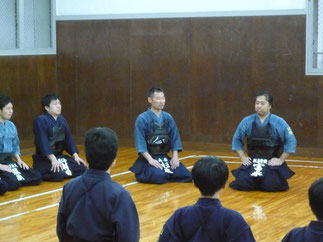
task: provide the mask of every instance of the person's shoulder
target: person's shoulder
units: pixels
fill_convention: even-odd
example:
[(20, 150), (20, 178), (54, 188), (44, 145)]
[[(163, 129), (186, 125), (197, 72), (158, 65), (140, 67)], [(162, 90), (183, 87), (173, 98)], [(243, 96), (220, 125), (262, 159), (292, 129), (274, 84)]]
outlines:
[(246, 116), (241, 120), (254, 120), (257, 114), (253, 113), (254, 114), (251, 114), (247, 116)]
[(82, 176), (83, 175), (79, 176), (71, 180), (66, 183), (65, 184), (63, 187), (64, 190), (70, 190), (74, 188), (72, 187), (79, 187), (80, 182), (81, 183)]
[(137, 116), (137, 119), (141, 119), (146, 117), (148, 113), (148, 111), (145, 111), (141, 113)]
[(310, 240), (306, 240), (305, 236), (305, 232), (308, 227), (306, 226), (304, 227), (296, 227), (290, 230), (284, 237), (282, 241), (285, 242), (295, 242), (308, 241)]
[(272, 113), (270, 117), (270, 121), (271, 123), (280, 124), (287, 124), (287, 122), (281, 117), (277, 115), (273, 114)]
[(183, 218), (182, 217), (188, 216), (186, 215), (190, 216), (191, 215), (193, 210), (194, 210), (194, 206), (192, 205), (187, 205), (189, 206), (185, 206), (177, 209), (173, 214), (173, 215), (175, 218), (179, 217)]
[(241, 120), (240, 124), (251, 124), (255, 119), (256, 114), (252, 114), (247, 116), (246, 116)]
[(46, 115), (47, 114), (42, 114), (40, 115), (35, 118), (33, 122), (36, 123), (42, 123), (47, 122), (48, 118)]
[(164, 111), (161, 111), (161, 115), (163, 115), (166, 119), (170, 120), (174, 120), (173, 116), (168, 112)]
[(46, 119), (46, 114), (40, 114), (42, 115), (38, 115), (35, 119), (35, 120), (39, 120)]
[(271, 114), (271, 115), (270, 119), (273, 119), (275, 121), (282, 122), (286, 122), (285, 119), (275, 114)]
[(58, 115), (57, 120), (62, 121), (66, 123), (67, 123), (67, 122), (63, 115), (59, 114), (61, 115)]
[(17, 129), (15, 125), (12, 121), (6, 120), (5, 123), (6, 121), (6, 125), (10, 133), (13, 133), (15, 136), (17, 133)]
[(224, 219), (225, 219), (233, 220), (237, 222), (241, 221), (239, 222), (245, 222), (246, 224), (245, 220), (242, 215), (238, 211), (223, 207), (222, 210), (223, 208), (224, 214)]
[(150, 117), (150, 114), (149, 114), (151, 111), (149, 109), (143, 112), (138, 115), (136, 120), (144, 120)]
[(105, 186), (109, 186), (109, 189), (107, 190), (110, 194), (114, 194), (116, 196), (124, 196), (131, 197), (131, 196), (128, 190), (125, 188), (120, 184), (112, 180), (108, 183), (104, 183), (107, 185)]
[(6, 122), (9, 127), (16, 128), (15, 124), (11, 121), (9, 120), (4, 121)]

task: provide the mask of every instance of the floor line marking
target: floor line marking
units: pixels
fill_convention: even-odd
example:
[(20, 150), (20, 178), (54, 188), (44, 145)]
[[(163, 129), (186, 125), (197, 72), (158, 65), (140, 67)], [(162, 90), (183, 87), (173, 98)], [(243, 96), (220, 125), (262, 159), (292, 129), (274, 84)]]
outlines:
[[(62, 188), (58, 188), (58, 189), (51, 190), (46, 192), (36, 194), (21, 198), (8, 201), (0, 203), (0, 207), (1, 206), (8, 204), (25, 200), (36, 197), (41, 196), (60, 191), (62, 191)], [(208, 155), (191, 155), (180, 158), (179, 159), (179, 160), (183, 160), (191, 158), (200, 158), (210, 156)], [(323, 161), (312, 161), (294, 160), (285, 160), (287, 161), (291, 161), (303, 163), (322, 163), (323, 165)], [(111, 177), (115, 177), (131, 173), (131, 171), (126, 171), (111, 175)], [(321, 168), (323, 167), (317, 166), (308, 166), (294, 165), (290, 165), (288, 166), (295, 167), (300, 167), (317, 168)], [(216, 157), (223, 158), (238, 158), (240, 157), (232, 156), (218, 156)], [(240, 163), (241, 165), (241, 162), (230, 161), (226, 161), (226, 163), (238, 164)], [(189, 166), (191, 167), (186, 167), (189, 169), (190, 169), (194, 166)], [(139, 182), (134, 182), (134, 184), (137, 184)], [(129, 186), (128, 184), (125, 185)]]
[[(56, 204), (53, 204), (38, 208), (28, 211), (20, 213), (2, 218), (0, 218), (0, 222), (14, 218), (37, 211), (39, 211), (54, 207), (59, 206), (59, 203), (54, 203)], [(300, 167), (315, 168), (319, 168), (323, 169), (323, 166), (312, 166), (294, 165), (290, 165), (288, 166), (296, 167)], [(125, 187), (137, 184), (139, 183), (136, 181), (134, 182), (128, 183), (121, 186)], [(226, 163), (230, 163), (239, 164), (242, 162), (232, 161), (226, 161)], [(189, 166), (188, 169), (190, 169), (194, 166)], [(55, 190), (51, 191), (45, 193), (50, 193)], [(58, 190), (62, 190), (62, 188), (58, 189), (55, 189)], [(189, 157), (185, 157), (181, 159), (188, 158)], [(44, 193), (41, 194), (44, 195)], [(190, 156), (189, 158), (191, 158)], [(36, 197), (35, 195), (34, 197)], [(18, 198), (17, 200), (19, 200)], [(24, 200), (23, 198), (22, 200)], [(2, 205), (1, 203), (0, 205)]]
[[(38, 211), (44, 210), (49, 208), (53, 208), (54, 207), (59, 206), (59, 203), (55, 203), (55, 204), (48, 205), (43, 207), (38, 208), (28, 211), (12, 215), (6, 217), (0, 218), (0, 222), (3, 221), (18, 217), (19, 217), (23, 215)], [(138, 182), (136, 181), (134, 182), (132, 182), (121, 186), (125, 187), (137, 184)]]
[(38, 197), (44, 195), (46, 195), (52, 193), (57, 192), (62, 190), (62, 188), (57, 188), (59, 189), (52, 190), (45, 192), (36, 194), (21, 198), (7, 201), (5, 202), (0, 203), (0, 206), (5, 205), (11, 203), (22, 201), (28, 199)]

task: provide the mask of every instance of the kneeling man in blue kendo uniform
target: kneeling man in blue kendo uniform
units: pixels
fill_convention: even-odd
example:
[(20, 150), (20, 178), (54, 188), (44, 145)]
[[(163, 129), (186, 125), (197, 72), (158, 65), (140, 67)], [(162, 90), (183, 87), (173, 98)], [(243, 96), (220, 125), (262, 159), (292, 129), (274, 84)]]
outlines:
[(195, 186), (199, 189), (201, 195), (196, 204), (180, 208), (168, 219), (164, 226), (159, 238), (159, 242), (169, 242), (194, 241), (198, 242), (219, 241), (225, 241), (254, 242), (255, 240), (250, 227), (239, 212), (223, 207), (220, 200), (220, 192), (225, 188), (229, 173), (226, 163), (217, 157), (204, 157), (196, 162), (192, 170), (193, 181)]
[[(173, 118), (169, 113), (162, 111), (165, 105), (165, 96), (163, 90), (160, 88), (151, 88), (148, 93), (148, 101), (151, 106), (148, 110), (138, 116), (135, 123), (134, 134), (136, 149), (139, 156), (135, 163), (130, 169), (130, 171), (134, 172), (138, 182), (162, 184), (170, 181), (177, 182), (192, 182), (191, 174), (183, 164), (179, 161), (178, 152), (182, 151), (182, 147), (178, 130), (175, 122)], [(172, 150), (172, 159), (167, 155), (170, 150)]]
[[(246, 117), (241, 121), (234, 135), (232, 143), (232, 150), (236, 151), (240, 157), (243, 165), (238, 169), (231, 172), (237, 179), (230, 183), (230, 187), (239, 190), (252, 190), (275, 191), (283, 191), (289, 189), (287, 179), (294, 175), (294, 172), (290, 170), (285, 161), (290, 153), (295, 153), (296, 147), (296, 139), (291, 129), (284, 119), (270, 112), (273, 102), (273, 97), (268, 91), (261, 91), (256, 95), (255, 108), (256, 113)], [(243, 147), (245, 138), (247, 138), (247, 157), (244, 152)]]
[[(33, 130), (35, 138), (34, 143), (35, 143), (36, 151), (33, 157), (33, 167), (39, 171), (42, 175), (43, 180), (54, 181), (61, 181), (65, 178), (75, 177), (81, 175), (86, 169), (85, 163), (78, 155), (78, 150), (67, 123), (65, 119), (61, 114), (61, 103), (59, 97), (54, 94), (48, 94), (42, 98), (41, 102), (44, 112), (44, 114), (37, 117), (33, 123)], [(63, 154), (63, 150), (66, 150), (72, 157)]]
[[(41, 181), (41, 177), (40, 173), (36, 170), (29, 167), (20, 157), (20, 153), (19, 140), (17, 130), (13, 122), (9, 121), (13, 114), (13, 103), (12, 99), (8, 96), (4, 95), (0, 95), (0, 195), (4, 194), (8, 190), (17, 190), (20, 186), (33, 185), (38, 185)], [(13, 156), (17, 162), (12, 161)]]
[(309, 204), (313, 213), (317, 217), (317, 221), (314, 220), (310, 222), (308, 226), (294, 228), (286, 234), (282, 241), (283, 242), (323, 242), (323, 177), (313, 182), (308, 191)]

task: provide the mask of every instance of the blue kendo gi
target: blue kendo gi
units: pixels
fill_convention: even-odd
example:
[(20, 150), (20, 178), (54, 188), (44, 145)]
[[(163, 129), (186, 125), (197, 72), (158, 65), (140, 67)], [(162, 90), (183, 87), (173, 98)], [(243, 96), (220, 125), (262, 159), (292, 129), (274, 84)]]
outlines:
[[(87, 169), (81, 162), (80, 166), (72, 157), (63, 154), (64, 149), (71, 155), (78, 152), (75, 142), (72, 136), (68, 125), (65, 119), (62, 115), (59, 115), (56, 120), (48, 113), (36, 117), (33, 123), (33, 129), (35, 137), (34, 144), (35, 142), (36, 151), (33, 157), (33, 167), (41, 172), (43, 180), (56, 181), (60, 181), (66, 178), (75, 177), (80, 175)], [(51, 171), (52, 166), (50, 161), (46, 156), (54, 154), (59, 162), (61, 162), (63, 166), (63, 170), (57, 171), (55, 172)]]
[(6, 165), (10, 167), (13, 173), (1, 170), (0, 171), (0, 178), (1, 176), (0, 185), (0, 194), (6, 192), (3, 190), (6, 186), (5, 183), (7, 183), (7, 190), (17, 190), (20, 186), (33, 185), (38, 185), (41, 181), (41, 177), (40, 173), (36, 170), (31, 168), (27, 169), (20, 168), (18, 164), (13, 161), (12, 157), (16, 155), (20, 155), (19, 140), (16, 127), (11, 121), (5, 119), (5, 123), (0, 122), (0, 164)]
[[(64, 186), (57, 218), (57, 234), (60, 241), (108, 241), (135, 242), (139, 241), (140, 234), (139, 227), (139, 221), (136, 207), (128, 191), (119, 184), (111, 180), (110, 175), (104, 171), (91, 169), (87, 169), (84, 174), (70, 181)], [(69, 237), (71, 240), (63, 240)]]
[[(139, 156), (135, 163), (130, 169), (130, 171), (134, 172), (138, 182), (162, 184), (169, 181), (180, 182), (191, 182), (192, 180), (191, 174), (181, 162), (176, 169), (171, 169), (170, 164), (170, 157), (167, 155), (170, 149), (173, 151), (182, 151), (182, 147), (178, 130), (175, 121), (169, 113), (162, 111), (161, 112), (159, 117), (149, 109), (147, 111), (139, 115), (135, 123), (134, 133), (136, 149)], [(150, 165), (146, 159), (139, 153), (148, 152), (151, 156), (162, 164), (163, 170)]]
[(309, 225), (304, 227), (300, 227), (292, 229), (288, 234), (286, 234), (282, 241), (283, 242), (323, 242), (323, 222), (321, 221), (311, 221)]
[(289, 189), (287, 179), (294, 175), (294, 172), (290, 170), (285, 162), (279, 166), (270, 166), (266, 163), (273, 157), (279, 158), (283, 152), (290, 153), (295, 153), (296, 147), (296, 139), (291, 129), (288, 125), (285, 120), (273, 114), (269, 113), (269, 114), (262, 124), (257, 114), (250, 115), (243, 119), (239, 125), (234, 135), (232, 143), (232, 150), (243, 150), (244, 139), (247, 137), (247, 152), (252, 161), (252, 165), (243, 165), (238, 169), (231, 172), (235, 176), (236, 180), (230, 183), (230, 187), (239, 190), (253, 190), (276, 191), (283, 191)]
[(205, 198), (200, 198), (195, 205), (181, 208), (176, 211), (167, 221), (164, 226), (158, 242), (202, 241), (204, 242), (211, 241), (226, 241), (253, 242), (255, 240), (250, 227), (241, 215), (241, 214), (233, 210), (222, 207), (221, 203), (219, 199)]

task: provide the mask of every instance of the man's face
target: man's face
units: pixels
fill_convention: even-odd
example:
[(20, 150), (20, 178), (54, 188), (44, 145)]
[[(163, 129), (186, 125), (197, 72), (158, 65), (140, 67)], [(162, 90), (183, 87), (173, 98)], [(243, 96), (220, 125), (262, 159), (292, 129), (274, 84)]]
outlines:
[(162, 110), (164, 108), (166, 99), (165, 100), (165, 96), (163, 92), (155, 92), (153, 96), (148, 98), (148, 102), (151, 104), (151, 108), (157, 110)]
[(4, 106), (2, 110), (0, 110), (0, 119), (1, 121), (10, 120), (12, 116), (13, 112), (13, 105), (12, 103), (8, 103), (8, 104)]
[(46, 111), (53, 116), (57, 116), (61, 114), (61, 103), (59, 99), (55, 99), (57, 100), (52, 100), (49, 105), (50, 106), (45, 106)]
[(255, 110), (258, 115), (262, 117), (266, 116), (270, 111), (271, 110), (271, 106), (267, 100), (265, 96), (258, 96), (256, 99), (255, 106)]

